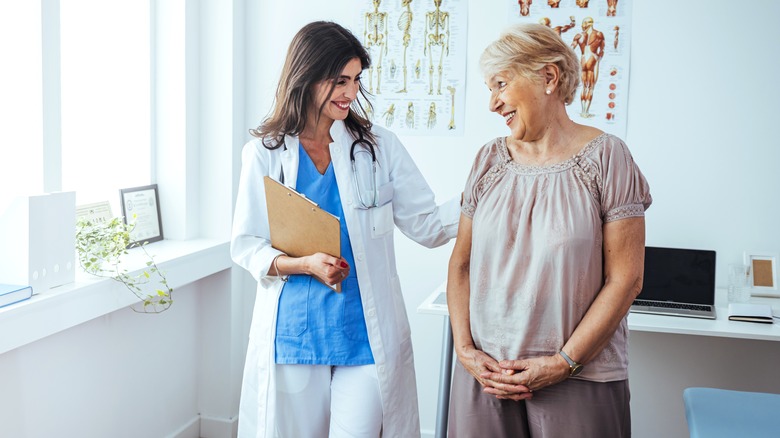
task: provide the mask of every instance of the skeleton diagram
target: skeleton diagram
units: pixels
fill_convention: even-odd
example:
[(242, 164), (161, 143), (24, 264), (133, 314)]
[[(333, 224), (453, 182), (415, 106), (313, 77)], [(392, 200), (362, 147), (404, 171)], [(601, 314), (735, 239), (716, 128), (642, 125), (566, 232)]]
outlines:
[(425, 40), (424, 55), (427, 51), (429, 58), (429, 95), (433, 95), (433, 74), (434, 70), (433, 55), (433, 47), (441, 47), (441, 50), (437, 67), (438, 75), (438, 81), (437, 94), (441, 95), (441, 85), (443, 69), (443, 58), (449, 54), (449, 40), (450, 36), (449, 21), (449, 13), (441, 11), (440, 7), (443, 0), (434, 0), (436, 10), (426, 13)]
[(428, 117), (427, 122), (427, 127), (428, 129), (432, 129), (435, 127), (436, 123), (436, 107), (435, 102), (431, 102), (429, 109)]
[(407, 93), (407, 50), (411, 40), (411, 28), (413, 16), (410, 5), (413, 0), (402, 0), (402, 6), (406, 8), (399, 18), (398, 23), (398, 27), (403, 33), (403, 88), (397, 92), (401, 93)]
[(586, 118), (594, 116), (589, 111), (592, 99), (594, 87), (598, 79), (599, 67), (599, 62), (604, 55), (605, 39), (603, 33), (593, 28), (594, 20), (590, 17), (585, 17), (582, 22), (582, 32), (577, 34), (574, 39), (571, 46), (573, 48), (579, 48), (581, 53), (581, 79), (583, 84), (583, 88), (581, 94), (581, 103), (582, 107), (581, 116)]
[(415, 114), (414, 105), (411, 101), (408, 104), (406, 116), (406, 127), (409, 129), (414, 129), (414, 116)]
[(451, 117), (448, 126), (448, 130), (454, 130), (456, 126), (455, 127), (455, 122), (454, 118), (455, 114), (455, 95), (456, 89), (452, 86), (447, 86), (447, 90), (450, 92), (451, 98)]
[(386, 127), (390, 128), (392, 126), (394, 119), (395, 105), (391, 103), (387, 109), (383, 114), (384, 118), (385, 116), (385, 121)]
[[(373, 0), (374, 10), (365, 14), (364, 45), (370, 53), (374, 48), (378, 49), (379, 56), (376, 66), (376, 75), (377, 81), (376, 94), (380, 94), (382, 63), (383, 55), (387, 53), (388, 31), (387, 19), (388, 15), (386, 12), (379, 12), (379, 7), (382, 0)], [(369, 69), (369, 91), (373, 93), (373, 76), (374, 68), (372, 65)]]

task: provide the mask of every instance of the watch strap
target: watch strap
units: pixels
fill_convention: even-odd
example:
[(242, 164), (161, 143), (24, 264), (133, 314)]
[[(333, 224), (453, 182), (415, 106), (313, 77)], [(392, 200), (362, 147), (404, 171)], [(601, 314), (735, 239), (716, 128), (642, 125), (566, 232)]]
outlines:
[(559, 353), (564, 359), (568, 364), (570, 368), (570, 376), (573, 376), (578, 375), (582, 368), (582, 365), (578, 363), (573, 360), (562, 350), (560, 350)]

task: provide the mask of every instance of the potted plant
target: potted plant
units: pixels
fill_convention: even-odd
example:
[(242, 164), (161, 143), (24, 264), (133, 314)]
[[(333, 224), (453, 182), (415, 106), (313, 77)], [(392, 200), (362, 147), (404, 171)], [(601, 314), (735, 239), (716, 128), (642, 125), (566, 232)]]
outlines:
[[(145, 247), (147, 242), (140, 243), (131, 243), (130, 233), (134, 227), (133, 223), (127, 224), (120, 218), (116, 217), (108, 221), (100, 222), (84, 219), (78, 219), (76, 229), (76, 248), (80, 265), (86, 272), (96, 276), (111, 278), (121, 283), (131, 292), (141, 300), (141, 306), (130, 306), (133, 311), (141, 313), (159, 313), (165, 311), (171, 306), (173, 289), (168, 285), (165, 275), (157, 266), (153, 258), (147, 251)], [(121, 266), (121, 256), (128, 254), (128, 249), (138, 247), (148, 259), (146, 263), (146, 268), (137, 274), (132, 274)], [(156, 287), (152, 284), (153, 278), (157, 279)]]

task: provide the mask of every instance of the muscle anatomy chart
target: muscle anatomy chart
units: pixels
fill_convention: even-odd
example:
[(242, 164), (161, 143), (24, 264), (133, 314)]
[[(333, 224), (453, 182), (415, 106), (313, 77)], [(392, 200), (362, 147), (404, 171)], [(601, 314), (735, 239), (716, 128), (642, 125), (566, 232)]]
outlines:
[[(374, 107), (373, 122), (388, 127), (399, 133), (417, 135), (460, 135), (463, 131), (467, 37), (467, 0), (360, 0), (359, 10), (352, 31), (363, 38), (363, 44), (369, 49), (372, 59), (372, 67), (364, 73), (363, 85), (371, 92)], [(395, 110), (407, 110), (396, 117)]]
[(631, 26), (631, 0), (569, 0), (528, 2), (513, 0), (507, 0), (511, 22), (537, 22), (552, 28), (574, 51), (580, 62), (580, 86), (575, 95), (574, 100), (567, 108), (570, 117), (577, 122), (597, 127), (625, 139), (626, 132)]

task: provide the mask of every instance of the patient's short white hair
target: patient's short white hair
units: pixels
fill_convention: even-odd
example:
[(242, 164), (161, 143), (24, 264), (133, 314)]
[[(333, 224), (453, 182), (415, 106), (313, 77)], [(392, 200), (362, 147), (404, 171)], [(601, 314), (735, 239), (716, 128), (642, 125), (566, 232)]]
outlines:
[(580, 65), (575, 53), (554, 30), (544, 25), (533, 23), (523, 23), (511, 26), (504, 31), (499, 38), (487, 46), (480, 57), (480, 66), (485, 77), (491, 77), (497, 74), (505, 72), (525, 77), (532, 80), (541, 80), (540, 71), (548, 64), (555, 64), (558, 68), (560, 77), (555, 93), (562, 98), (565, 104), (571, 104), (580, 81)]

